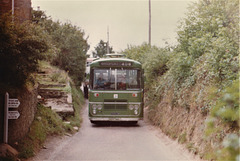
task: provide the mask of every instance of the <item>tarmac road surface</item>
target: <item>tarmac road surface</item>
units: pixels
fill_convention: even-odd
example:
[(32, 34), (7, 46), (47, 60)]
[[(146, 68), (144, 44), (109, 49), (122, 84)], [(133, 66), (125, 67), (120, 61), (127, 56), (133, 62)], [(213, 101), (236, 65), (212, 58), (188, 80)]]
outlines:
[(191, 155), (187, 154), (185, 150), (179, 147), (176, 141), (172, 141), (154, 127), (144, 121), (139, 121), (138, 125), (129, 125), (117, 123), (113, 124), (95, 125), (90, 123), (87, 113), (88, 111), (85, 106), (83, 113), (83, 122), (81, 127), (78, 133), (71, 137), (56, 141), (53, 143), (46, 143), (46, 149), (42, 149), (38, 155), (30, 160), (53, 160), (51, 161), (60, 160), (74, 160), (79, 161), (92, 160), (90, 161), (99, 160), (107, 161), (124, 160), (139, 160), (150, 161), (155, 160), (159, 161), (178, 160), (195, 160)]

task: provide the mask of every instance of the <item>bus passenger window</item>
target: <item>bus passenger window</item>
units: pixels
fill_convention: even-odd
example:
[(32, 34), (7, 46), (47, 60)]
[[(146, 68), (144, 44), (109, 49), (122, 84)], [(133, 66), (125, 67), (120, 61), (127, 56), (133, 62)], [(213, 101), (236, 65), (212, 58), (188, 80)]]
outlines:
[(126, 90), (126, 77), (124, 75), (120, 75), (118, 78), (117, 89), (122, 90)]
[(93, 85), (93, 89), (102, 90), (136, 90), (140, 89), (140, 85), (141, 81), (140, 78), (141, 78), (140, 74), (140, 70), (134, 69), (122, 69), (124, 68), (118, 69), (111, 68), (107, 69), (94, 69), (93, 72), (93, 79), (92, 83)]
[(114, 90), (115, 88), (115, 76), (113, 75), (111, 75), (109, 81), (109, 89)]

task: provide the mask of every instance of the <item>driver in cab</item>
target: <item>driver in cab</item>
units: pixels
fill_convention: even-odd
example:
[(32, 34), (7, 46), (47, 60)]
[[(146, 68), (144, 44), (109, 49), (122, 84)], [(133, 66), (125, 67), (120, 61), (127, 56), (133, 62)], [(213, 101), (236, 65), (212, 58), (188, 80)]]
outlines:
[(104, 88), (105, 84), (106, 86), (106, 81), (103, 77), (103, 75), (104, 74), (100, 73), (97, 79), (95, 88)]

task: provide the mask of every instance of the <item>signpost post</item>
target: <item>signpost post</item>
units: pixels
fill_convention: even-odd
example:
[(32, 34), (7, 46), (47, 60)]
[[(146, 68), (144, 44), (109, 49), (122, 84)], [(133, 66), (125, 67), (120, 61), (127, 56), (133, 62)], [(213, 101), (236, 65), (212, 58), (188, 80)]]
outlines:
[(15, 108), (15, 109), (19, 107), (20, 103), (18, 99), (11, 99), (10, 100), (9, 95), (7, 92), (5, 95), (4, 113), (4, 129), (3, 142), (7, 144), (8, 142), (8, 120), (11, 119), (18, 119), (18, 118), (20, 115), (21, 114), (17, 111), (9, 111), (9, 108)]
[(8, 141), (8, 116), (7, 118), (8, 114), (8, 103), (9, 95), (7, 92), (5, 95), (4, 111), (4, 135), (3, 138), (4, 136), (3, 141), (5, 143), (9, 142)]

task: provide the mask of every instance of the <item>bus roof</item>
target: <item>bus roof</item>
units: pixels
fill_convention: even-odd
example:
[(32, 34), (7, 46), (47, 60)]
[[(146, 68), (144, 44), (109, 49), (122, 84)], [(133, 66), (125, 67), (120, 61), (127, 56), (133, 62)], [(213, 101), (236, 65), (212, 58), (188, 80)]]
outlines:
[(90, 67), (136, 67), (141, 68), (142, 66), (140, 62), (130, 59), (126, 58), (99, 58), (101, 59), (94, 60), (90, 65)]
[(116, 53), (112, 53), (110, 54), (106, 54), (106, 58), (122, 58), (127, 57), (123, 54)]
[(95, 60), (96, 59), (98, 58), (89, 57), (91, 58), (87, 58), (86, 60), (87, 62), (91, 62)]

